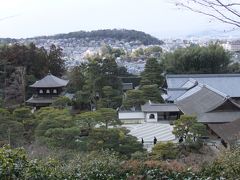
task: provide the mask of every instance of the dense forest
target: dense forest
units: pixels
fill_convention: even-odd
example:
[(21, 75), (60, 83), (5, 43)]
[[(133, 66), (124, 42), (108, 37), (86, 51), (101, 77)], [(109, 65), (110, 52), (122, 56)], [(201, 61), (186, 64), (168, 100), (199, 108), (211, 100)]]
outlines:
[[(86, 31), (82, 31), (72, 32), (65, 34), (59, 34), (51, 36), (45, 36), (35, 37), (34, 39), (58, 39), (77, 38), (75, 39), (87, 38), (90, 40), (94, 40), (111, 39), (115, 39), (120, 41), (123, 40), (127, 42), (136, 41), (140, 41), (142, 44), (147, 45), (160, 45), (164, 42), (150, 35), (143, 32), (134, 30), (118, 29), (106, 29), (104, 30)], [(0, 39), (0, 43), (13, 43), (17, 42), (17, 39), (5, 38)], [(32, 38), (28, 38), (31, 39), (32, 39)]]

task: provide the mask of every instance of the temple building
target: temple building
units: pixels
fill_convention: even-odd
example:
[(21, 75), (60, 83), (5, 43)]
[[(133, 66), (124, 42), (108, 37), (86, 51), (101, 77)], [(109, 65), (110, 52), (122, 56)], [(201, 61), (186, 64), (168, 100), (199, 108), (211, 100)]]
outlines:
[(35, 82), (34, 84), (30, 85), (30, 88), (32, 88), (34, 92), (31, 98), (26, 101), (26, 103), (38, 109), (38, 108), (48, 106), (52, 104), (56, 98), (62, 95), (64, 89), (67, 85), (69, 81), (61, 79), (49, 73), (49, 74), (42, 79), (40, 80)]

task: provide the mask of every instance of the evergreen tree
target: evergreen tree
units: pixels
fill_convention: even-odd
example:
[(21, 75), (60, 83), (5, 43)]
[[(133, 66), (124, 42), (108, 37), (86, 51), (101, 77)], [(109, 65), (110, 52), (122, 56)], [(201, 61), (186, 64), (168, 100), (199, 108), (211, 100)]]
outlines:
[(143, 93), (143, 97), (145, 100), (146, 101), (150, 100), (152, 102), (159, 103), (163, 102), (163, 100), (161, 96), (161, 92), (157, 85), (155, 84), (153, 85), (145, 85), (141, 87), (141, 89)]
[(61, 76), (65, 71), (65, 62), (63, 58), (62, 59), (63, 54), (62, 53), (62, 49), (60, 47), (56, 47), (53, 43), (50, 48), (50, 51), (48, 55), (49, 67), (50, 72), (55, 75), (57, 76)]
[(131, 107), (138, 108), (145, 103), (145, 100), (143, 96), (143, 91), (141, 90), (130, 90), (126, 92), (126, 95), (123, 101), (123, 103), (124, 107), (129, 108), (133, 108)]
[[(229, 53), (224, 50), (223, 47), (217, 44), (210, 44), (209, 46), (205, 47), (201, 47), (197, 45), (193, 45), (187, 48), (184, 48), (178, 49), (172, 53), (168, 53), (164, 56), (162, 60), (164, 68), (165, 69), (167, 73), (181, 74), (202, 73), (210, 73), (208, 74), (217, 73), (232, 73), (232, 68)], [(238, 71), (239, 70), (235, 69), (239, 67), (235, 66), (234, 72)]]
[(163, 84), (163, 80), (164, 80), (163, 76), (161, 75), (163, 71), (162, 70), (161, 66), (157, 59), (153, 58), (151, 58), (147, 60), (144, 71), (142, 72), (141, 77), (142, 78), (140, 83), (142, 87), (144, 85), (148, 85), (157, 84), (159, 86), (161, 86)]

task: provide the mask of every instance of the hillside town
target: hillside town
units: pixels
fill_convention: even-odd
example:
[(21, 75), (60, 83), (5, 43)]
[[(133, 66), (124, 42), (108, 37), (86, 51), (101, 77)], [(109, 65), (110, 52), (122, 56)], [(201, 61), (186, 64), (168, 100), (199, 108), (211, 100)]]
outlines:
[(219, 42), (224, 48), (229, 51), (233, 54), (232, 58), (235, 62), (239, 62), (240, 43), (238, 40), (232, 39), (221, 40), (217, 39), (167, 39), (163, 40), (163, 44), (159, 45), (150, 44), (145, 46), (141, 41), (137, 40), (136, 41), (118, 40), (113, 38), (101, 39), (77, 38), (54, 38), (38, 37), (36, 38), (24, 39), (14, 40), (15, 43), (26, 44), (34, 43), (38, 47), (43, 47), (47, 50), (49, 50), (51, 45), (54, 44), (62, 48), (63, 50), (64, 57), (66, 60), (66, 66), (72, 67), (86, 61), (86, 57), (97, 52), (101, 51), (101, 47), (107, 45), (113, 48), (120, 49), (124, 52), (125, 55), (123, 55), (117, 59), (118, 65), (126, 67), (129, 73), (136, 74), (140, 74), (144, 70), (145, 62), (148, 57), (139, 55), (133, 56), (135, 50), (141, 49), (145, 49), (152, 46), (159, 46), (163, 52), (172, 52), (179, 48), (184, 48), (188, 47), (192, 45), (207, 46), (211, 43)]

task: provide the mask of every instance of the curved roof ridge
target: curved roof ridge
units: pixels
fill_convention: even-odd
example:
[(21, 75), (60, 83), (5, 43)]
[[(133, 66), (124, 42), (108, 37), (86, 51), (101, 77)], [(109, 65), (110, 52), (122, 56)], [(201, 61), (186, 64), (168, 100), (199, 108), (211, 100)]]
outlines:
[(51, 74), (46, 75), (43, 79), (42, 77), (42, 79), (35, 82), (34, 84), (30, 85), (30, 87), (37, 88), (41, 88), (56, 87), (63, 87), (67, 85), (69, 81), (67, 80), (61, 79)]
[(221, 95), (223, 97), (228, 99), (229, 97), (230, 99), (230, 96), (212, 87), (208, 85), (199, 83), (200, 84), (204, 87), (219, 95)]

